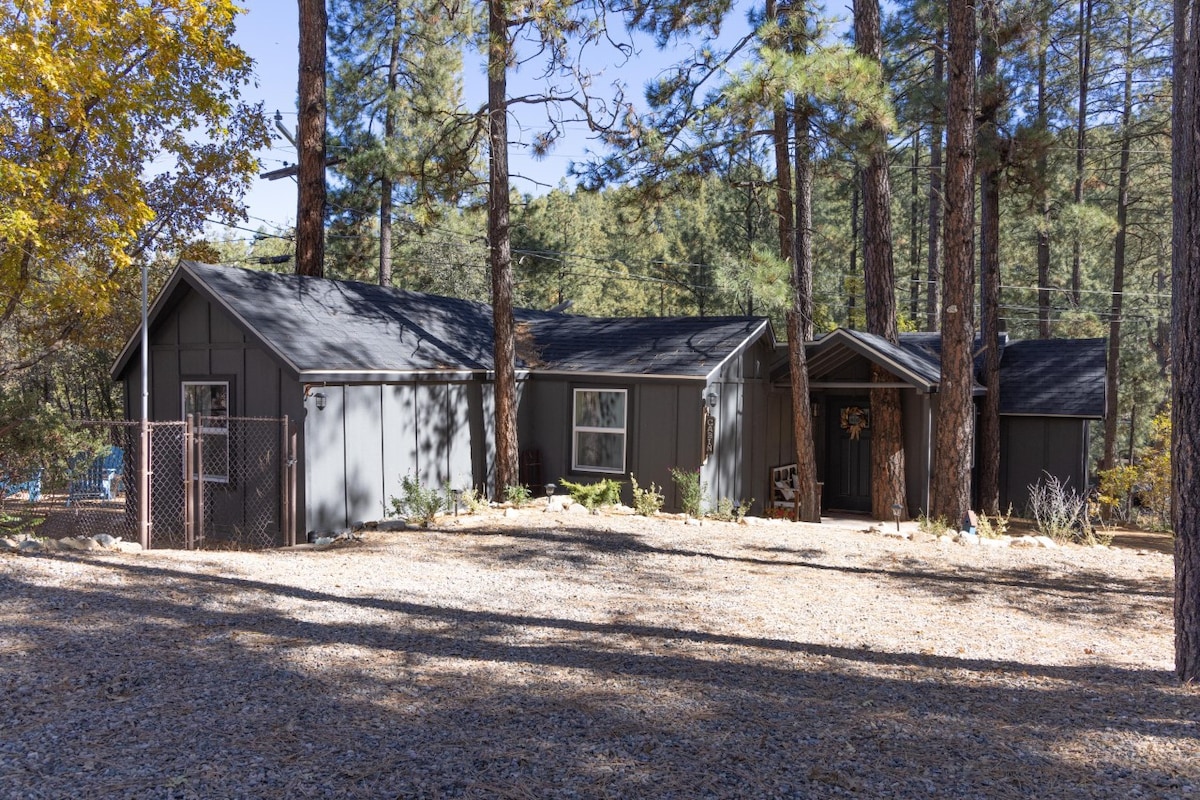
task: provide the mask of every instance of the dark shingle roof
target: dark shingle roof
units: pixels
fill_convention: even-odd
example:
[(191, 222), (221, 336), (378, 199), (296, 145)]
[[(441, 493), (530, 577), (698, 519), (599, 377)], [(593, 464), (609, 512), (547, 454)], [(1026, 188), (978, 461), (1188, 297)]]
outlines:
[[(1007, 415), (1055, 416), (1101, 419), (1105, 409), (1104, 388), (1106, 369), (1106, 344), (1104, 339), (1068, 339), (1011, 341), (1002, 335), (1000, 374), (1000, 414)], [(839, 329), (808, 345), (809, 366), (813, 373), (835, 369), (849, 358), (864, 357), (882, 365), (898, 377), (918, 388), (936, 389), (940, 381), (941, 336), (936, 333), (901, 333), (899, 346), (892, 345), (883, 338), (859, 331)], [(772, 372), (772, 381), (786, 380), (787, 362), (783, 359)], [(976, 381), (982, 383), (982, 355), (979, 351), (980, 339), (976, 337)], [(977, 392), (984, 391), (977, 383)]]
[(756, 339), (768, 328), (765, 319), (753, 317), (593, 318), (561, 315), (542, 315), (530, 324), (538, 344), (542, 370), (619, 374), (669, 375), (702, 377), (707, 375), (751, 339)]
[[(180, 268), (200, 290), (232, 313), (250, 333), (298, 373), (322, 375), (446, 371), (486, 371), (493, 368), (492, 310), (488, 304), (382, 287), (372, 284), (321, 279), (186, 262)], [(516, 309), (518, 367), (540, 371), (624, 375), (706, 377), (725, 360), (771, 329), (766, 319), (757, 317), (593, 318), (525, 309)]]
[(1105, 409), (1106, 342), (1103, 338), (1089, 339), (1058, 339), (1015, 341), (1008, 344), (1004, 351), (1000, 372), (1000, 413), (1011, 415), (1062, 416), (1088, 418), (1103, 418)]
[(918, 348), (905, 347), (903, 341), (898, 345), (894, 345), (885, 338), (861, 331), (850, 330), (846, 332), (859, 341), (871, 347), (884, 356), (887, 360), (912, 373), (932, 385), (940, 384), (940, 359), (938, 355), (928, 353)]

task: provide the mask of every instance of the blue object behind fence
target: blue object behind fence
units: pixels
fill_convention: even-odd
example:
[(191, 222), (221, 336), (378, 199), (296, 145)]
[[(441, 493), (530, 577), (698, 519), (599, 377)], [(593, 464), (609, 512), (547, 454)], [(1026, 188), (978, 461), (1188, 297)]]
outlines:
[(37, 468), (28, 480), (20, 482), (0, 479), (0, 495), (7, 497), (22, 492), (27, 492), (27, 501), (32, 503), (39, 501), (41, 497), (43, 469)]
[(78, 500), (89, 499), (114, 500), (114, 481), (123, 471), (123, 449), (118, 447), (110, 447), (106, 453), (94, 459), (80, 478), (72, 481), (69, 486), (67, 505)]

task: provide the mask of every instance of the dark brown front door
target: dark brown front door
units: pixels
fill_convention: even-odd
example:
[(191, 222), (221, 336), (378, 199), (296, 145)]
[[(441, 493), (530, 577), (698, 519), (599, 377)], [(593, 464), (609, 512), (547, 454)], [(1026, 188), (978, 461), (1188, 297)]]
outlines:
[(827, 426), (827, 473), (825, 479), (826, 505), (828, 509), (861, 512), (869, 512), (871, 508), (870, 481), (870, 453), (871, 423), (869, 402), (866, 397), (839, 397), (830, 399)]

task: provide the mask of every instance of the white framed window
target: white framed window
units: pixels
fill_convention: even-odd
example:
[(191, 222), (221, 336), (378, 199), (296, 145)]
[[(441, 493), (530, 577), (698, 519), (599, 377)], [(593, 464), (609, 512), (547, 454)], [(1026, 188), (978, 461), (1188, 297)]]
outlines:
[(627, 431), (627, 389), (575, 389), (573, 400), (572, 453), (572, 470), (612, 473), (623, 473), (625, 469)]
[(230, 478), (229, 459), (229, 431), (228, 424), (230, 393), (228, 381), (183, 381), (182, 386), (182, 408), (184, 417), (200, 414), (200, 426), (199, 431), (203, 473), (203, 480), (218, 483), (228, 483)]

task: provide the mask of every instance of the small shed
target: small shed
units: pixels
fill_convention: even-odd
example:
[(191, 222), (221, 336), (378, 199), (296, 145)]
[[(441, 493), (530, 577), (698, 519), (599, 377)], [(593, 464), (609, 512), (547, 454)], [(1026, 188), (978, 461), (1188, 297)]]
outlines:
[[(412, 474), (425, 483), (494, 492), (492, 311), (486, 304), (359, 283), (280, 274), (182, 261), (149, 311), (151, 420), (179, 420), (186, 410), (233, 416), (290, 418), (297, 421), (297, 539), (312, 531), (335, 531), (384, 516), (404, 474)], [(650, 318), (598, 319), (518, 308), (518, 428), (525, 482), (540, 485), (565, 477), (584, 482), (606, 476), (666, 487), (669, 507), (676, 506), (669, 468), (699, 469), (712, 497), (750, 498), (766, 481), (764, 416), (776, 343), (769, 321), (758, 317)], [(140, 334), (134, 334), (112, 369), (114, 379), (125, 382), (128, 419), (140, 418)]]

